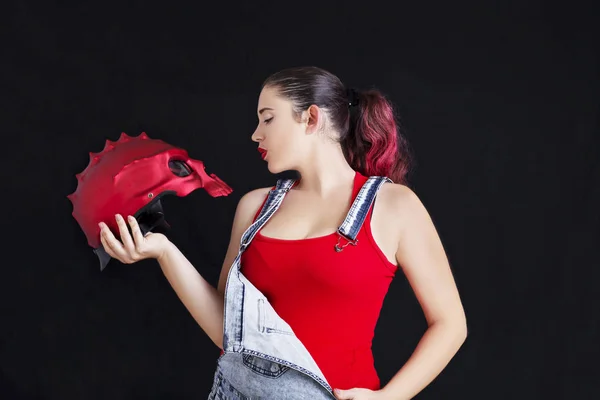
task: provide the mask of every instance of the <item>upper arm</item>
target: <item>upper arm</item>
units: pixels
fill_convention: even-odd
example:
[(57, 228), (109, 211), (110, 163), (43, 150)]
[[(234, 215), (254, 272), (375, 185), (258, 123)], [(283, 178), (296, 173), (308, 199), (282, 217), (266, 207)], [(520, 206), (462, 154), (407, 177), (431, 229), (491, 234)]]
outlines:
[(396, 258), (411, 286), (425, 314), (428, 324), (442, 320), (466, 326), (464, 311), (446, 254), (431, 217), (418, 197), (412, 190), (405, 186), (397, 185), (394, 201), (400, 228)]
[(247, 193), (242, 197), (238, 203), (233, 221), (229, 244), (226, 253), (222, 267), (217, 287), (218, 292), (223, 294), (225, 290), (225, 286), (228, 274), (233, 262), (239, 251), (241, 237), (246, 230), (252, 223), (257, 211), (264, 201), (270, 188), (260, 188)]

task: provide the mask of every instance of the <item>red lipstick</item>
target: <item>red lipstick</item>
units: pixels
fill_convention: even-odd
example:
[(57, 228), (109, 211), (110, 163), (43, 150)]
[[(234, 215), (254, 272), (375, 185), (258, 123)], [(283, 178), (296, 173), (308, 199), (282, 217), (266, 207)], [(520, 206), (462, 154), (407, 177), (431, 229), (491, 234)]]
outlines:
[(264, 149), (259, 147), (258, 150), (261, 154), (262, 159), (264, 160), (267, 154), (267, 151)]

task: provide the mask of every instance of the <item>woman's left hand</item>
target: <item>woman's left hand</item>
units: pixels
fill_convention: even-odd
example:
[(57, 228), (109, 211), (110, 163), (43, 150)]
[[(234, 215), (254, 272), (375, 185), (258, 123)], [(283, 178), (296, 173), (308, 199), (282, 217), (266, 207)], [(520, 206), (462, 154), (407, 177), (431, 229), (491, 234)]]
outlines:
[(335, 389), (334, 394), (338, 400), (380, 400), (384, 399), (382, 392), (378, 391), (374, 391), (369, 389), (359, 388), (354, 388), (346, 390)]

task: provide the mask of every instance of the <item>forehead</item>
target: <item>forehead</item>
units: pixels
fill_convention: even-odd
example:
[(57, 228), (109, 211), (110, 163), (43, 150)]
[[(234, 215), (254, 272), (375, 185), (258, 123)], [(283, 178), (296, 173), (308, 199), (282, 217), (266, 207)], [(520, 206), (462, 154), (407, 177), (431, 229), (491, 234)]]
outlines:
[(258, 110), (259, 110), (265, 107), (273, 108), (274, 109), (290, 107), (291, 103), (287, 100), (280, 96), (277, 89), (272, 87), (264, 87), (261, 91), (258, 102)]

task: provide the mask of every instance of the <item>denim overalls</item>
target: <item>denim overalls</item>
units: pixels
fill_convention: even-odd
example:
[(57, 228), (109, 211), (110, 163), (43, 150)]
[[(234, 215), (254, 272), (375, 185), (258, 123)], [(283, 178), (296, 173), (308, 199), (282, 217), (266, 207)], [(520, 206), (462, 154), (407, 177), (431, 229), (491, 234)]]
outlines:
[[(257, 233), (277, 210), (295, 180), (278, 180), (276, 187), (269, 192), (268, 197), (256, 220), (242, 235), (240, 249), (229, 272), (225, 290), (223, 353), (218, 360), (212, 388), (208, 400), (225, 399), (308, 399), (312, 400), (335, 399), (331, 387), (315, 362), (300, 340), (296, 337), (291, 328), (275, 311), (266, 298), (240, 271), (242, 254)], [(384, 182), (392, 182), (388, 177), (370, 177), (361, 188), (345, 219), (338, 229), (338, 240), (334, 250), (340, 252), (348, 245), (358, 245), (356, 238), (379, 189)]]

